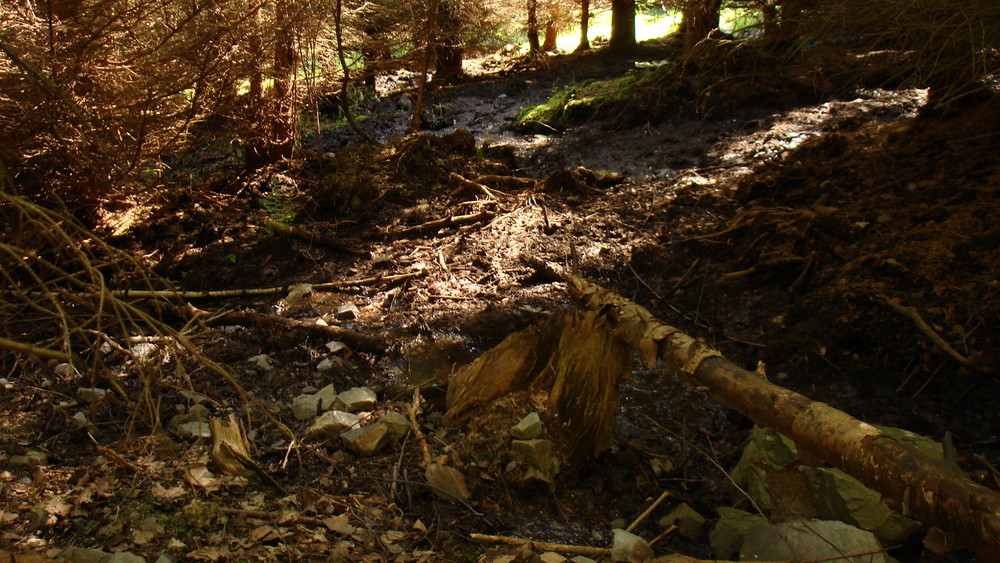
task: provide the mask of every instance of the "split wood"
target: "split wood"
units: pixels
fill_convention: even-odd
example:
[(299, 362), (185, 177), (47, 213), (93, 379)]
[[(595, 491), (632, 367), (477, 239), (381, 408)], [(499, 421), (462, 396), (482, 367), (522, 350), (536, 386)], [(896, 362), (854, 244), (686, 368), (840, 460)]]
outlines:
[(611, 324), (614, 334), (630, 345), (647, 367), (660, 367), (694, 386), (706, 389), (718, 402), (743, 414), (758, 424), (772, 428), (792, 439), (802, 454), (842, 470), (883, 495), (890, 506), (927, 525), (937, 526), (951, 533), (965, 546), (992, 561), (1000, 551), (1000, 493), (979, 485), (949, 463), (929, 458), (904, 445), (871, 425), (832, 407), (771, 383), (758, 374), (741, 368), (725, 359), (721, 354), (675, 328), (661, 323), (649, 311), (633, 302), (574, 275), (566, 275), (567, 287), (572, 296), (589, 308), (601, 311)]
[(595, 556), (601, 557), (610, 555), (612, 550), (609, 548), (600, 548), (587, 546), (569, 545), (529, 540), (506, 536), (488, 535), (474, 533), (470, 535), (471, 539), (478, 541), (511, 545), (520, 547), (525, 546), (542, 551), (550, 551), (566, 553), (571, 553), (588, 557)]
[(884, 295), (880, 295), (881, 300), (895, 312), (911, 320), (923, 334), (929, 338), (937, 347), (957, 361), (962, 366), (981, 373), (993, 374), (995, 371), (992, 367), (978, 363), (958, 352), (924, 321), (915, 307), (903, 306), (899, 299), (888, 297)]

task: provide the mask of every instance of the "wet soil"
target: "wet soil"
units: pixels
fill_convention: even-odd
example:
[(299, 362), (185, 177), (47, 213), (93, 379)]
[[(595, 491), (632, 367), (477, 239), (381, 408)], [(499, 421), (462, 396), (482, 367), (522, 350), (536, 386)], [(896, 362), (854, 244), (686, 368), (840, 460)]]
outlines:
[[(550, 135), (514, 133), (509, 127), (518, 111), (574, 80), (625, 73), (636, 61), (572, 57), (541, 70), (484, 72), (464, 83), (432, 89), (426, 102), (439, 116), (435, 134), (405, 137), (413, 94), (385, 91), (362, 124), (387, 145), (360, 147), (346, 128), (307, 141), (314, 154), (287, 167), (236, 178), (223, 173), (175, 188), (167, 204), (148, 208), (142, 221), (113, 238), (185, 290), (237, 289), (361, 279), (357, 284), (292, 299), (284, 293), (196, 301), (203, 309), (255, 311), (387, 337), (387, 351), (333, 356), (334, 370), (318, 371), (327, 339), (275, 326), (220, 326), (198, 337), (205, 354), (230, 368), (257, 399), (300, 437), (309, 423), (295, 420), (288, 409), (296, 395), (334, 383), (338, 390), (364, 384), (379, 391), (376, 413), (408, 410), (415, 385), (427, 403), (420, 418), (434, 454), (465, 473), (474, 497), (468, 504), (447, 504), (421, 485), (420, 455), (412, 441), (397, 444), (371, 459), (337, 453), (337, 443), (311, 444), (337, 461), (332, 465), (289, 442), (217, 376), (201, 369), (188, 374), (192, 387), (212, 398), (214, 412), (235, 411), (251, 422), (258, 463), (285, 487), (284, 495), (257, 485), (200, 486), (189, 476), (202, 451), (166, 430), (164, 441), (122, 440), (126, 420), (149, 432), (149, 418), (114, 402), (88, 414), (126, 459), (143, 459), (130, 501), (105, 490), (128, 483), (128, 470), (97, 457), (65, 419), (72, 387), (54, 388), (41, 373), (12, 384), (23, 394), (3, 400), (4, 412), (30, 411), (7, 450), (46, 449), (59, 467), (40, 489), (26, 470), (5, 472), (5, 515), (64, 492), (78, 498), (90, 473), (102, 475), (101, 503), (130, 507), (151, 482), (189, 486), (196, 492), (160, 499), (157, 511), (187, 511), (194, 496), (226, 506), (310, 515), (349, 514), (355, 532), (290, 523), (298, 538), (233, 541), (193, 533), (171, 548), (166, 533), (140, 544), (113, 516), (59, 515), (36, 532), (14, 519), (5, 537), (19, 549), (85, 544), (209, 558), (222, 545), (231, 557), (372, 560), (475, 560), (486, 547), (469, 540), (470, 533), (502, 534), (554, 542), (607, 546), (613, 521), (630, 522), (666, 489), (671, 499), (634, 530), (649, 540), (662, 533), (655, 520), (674, 504), (686, 502), (707, 517), (735, 498), (723, 471), (738, 459), (750, 422), (668, 375), (637, 369), (624, 387), (614, 446), (574, 478), (548, 485), (514, 482), (502, 433), (535, 406), (528, 397), (510, 397), (464, 428), (444, 428), (441, 421), (448, 375), (509, 335), (572, 306), (563, 285), (543, 275), (538, 264), (569, 268), (646, 306), (660, 319), (708, 342), (741, 366), (764, 369), (774, 381), (873, 423), (899, 426), (940, 440), (950, 432), (967, 470), (982, 473), (1000, 460), (996, 339), (1000, 224), (995, 203), (1000, 169), (995, 150), (1000, 113), (994, 103), (943, 121), (917, 117), (924, 91), (856, 90), (812, 104), (744, 108), (735, 116), (709, 122), (692, 114), (630, 127), (599, 119)], [(455, 179), (499, 175), (539, 179), (580, 165), (594, 172), (589, 180), (476, 190)], [(913, 322), (885, 304), (891, 298), (911, 306), (970, 363), (964, 366), (935, 347)], [(165, 421), (185, 402), (174, 363), (167, 357), (159, 416)], [(706, 542), (670, 535), (655, 544), (655, 552), (711, 557)], [(267, 226), (284, 208), (316, 238), (286, 238)], [(406, 232), (431, 220), (483, 213), (479, 221)], [(245, 512), (226, 520), (233, 529), (260, 530), (261, 516)], [(896, 555), (904, 560), (932, 560), (916, 539)], [(356, 305), (356, 318), (337, 317), (339, 305)], [(250, 359), (262, 353), (274, 364), (265, 368)]]

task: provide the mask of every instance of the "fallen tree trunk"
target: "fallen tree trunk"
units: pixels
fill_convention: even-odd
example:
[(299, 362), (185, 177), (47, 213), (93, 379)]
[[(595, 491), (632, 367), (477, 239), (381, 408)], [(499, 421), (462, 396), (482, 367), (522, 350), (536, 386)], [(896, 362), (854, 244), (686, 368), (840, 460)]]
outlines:
[(662, 359), (664, 370), (674, 372), (687, 382), (705, 388), (720, 403), (740, 412), (758, 424), (770, 427), (793, 439), (800, 453), (845, 471), (881, 494), (894, 509), (925, 524), (938, 526), (954, 535), (964, 545), (992, 562), (1000, 553), (1000, 494), (977, 484), (955, 466), (923, 456), (868, 424), (832, 407), (771, 383), (757, 374), (738, 367), (713, 350), (675, 328), (661, 323), (647, 310), (633, 302), (573, 275), (566, 277), (570, 294), (591, 309), (602, 311), (614, 328), (615, 334), (633, 348), (649, 368)]

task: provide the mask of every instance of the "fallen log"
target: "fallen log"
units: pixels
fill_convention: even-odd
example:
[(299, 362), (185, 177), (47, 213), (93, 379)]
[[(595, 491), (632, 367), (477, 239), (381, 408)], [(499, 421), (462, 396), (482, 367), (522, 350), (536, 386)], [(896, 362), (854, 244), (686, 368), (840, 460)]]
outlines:
[(603, 312), (618, 337), (634, 349), (648, 368), (662, 361), (664, 370), (673, 372), (686, 381), (708, 391), (718, 402), (743, 414), (758, 424), (770, 427), (792, 439), (801, 454), (845, 471), (882, 495), (890, 506), (907, 516), (950, 532), (964, 545), (990, 561), (996, 560), (1000, 551), (1000, 493), (976, 484), (957, 467), (922, 455), (868, 424), (832, 407), (771, 383), (756, 373), (742, 369), (724, 358), (721, 354), (675, 328), (661, 323), (646, 309), (618, 295), (574, 275), (566, 275), (570, 295), (589, 308)]

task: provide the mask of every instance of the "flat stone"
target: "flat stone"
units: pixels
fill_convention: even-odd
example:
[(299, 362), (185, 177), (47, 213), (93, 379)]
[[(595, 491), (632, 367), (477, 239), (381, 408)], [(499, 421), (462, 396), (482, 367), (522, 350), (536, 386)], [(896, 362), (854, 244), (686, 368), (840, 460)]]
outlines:
[(294, 417), (298, 420), (308, 420), (316, 417), (319, 411), (320, 397), (312, 394), (302, 394), (293, 399), (291, 407)]
[(338, 320), (355, 320), (360, 316), (358, 308), (352, 303), (346, 303), (337, 307), (335, 315)]
[(411, 426), (409, 419), (404, 415), (396, 411), (390, 411), (381, 417), (379, 422), (387, 427), (389, 431), (390, 438), (395, 439), (399, 439), (405, 437)]
[(101, 559), (100, 563), (145, 563), (145, 559), (142, 557), (126, 551), (127, 552), (122, 552), (110, 554), (106, 557)]
[(271, 371), (275, 369), (272, 360), (268, 355), (264, 354), (260, 354), (249, 358), (248, 361), (256, 365), (260, 369), (267, 371)]
[(335, 354), (342, 353), (350, 350), (347, 344), (343, 342), (338, 340), (326, 342), (325, 346), (329, 351), (330, 353)]
[(537, 412), (532, 412), (526, 416), (514, 426), (510, 430), (510, 435), (515, 439), (524, 440), (528, 440), (536, 438), (540, 435), (543, 429), (542, 423)]
[(188, 414), (192, 417), (193, 420), (201, 420), (203, 421), (208, 420), (211, 414), (210, 408), (200, 404), (196, 404), (191, 406), (188, 410)]
[(613, 562), (640, 563), (653, 558), (653, 551), (647, 542), (639, 536), (632, 534), (621, 529), (613, 529), (614, 537), (611, 558)]
[(75, 547), (71, 547), (56, 555), (55, 560), (66, 563), (100, 563), (104, 557), (111, 555), (101, 550), (91, 548)]
[(838, 557), (844, 554), (859, 553), (866, 553), (870, 555), (848, 558), (849, 562), (887, 563), (888, 559), (884, 553), (878, 553), (883, 548), (873, 534), (838, 521), (827, 521), (812, 519), (788, 520), (776, 525), (758, 523), (749, 531), (740, 551), (740, 560), (746, 561), (761, 560), (769, 561), (784, 560), (815, 560)]
[(366, 387), (353, 387), (337, 395), (334, 401), (333, 408), (348, 412), (354, 412), (370, 410), (374, 407), (377, 399), (375, 392)]
[(307, 435), (311, 438), (316, 439), (328, 439), (337, 437), (342, 433), (358, 425), (359, 421), (359, 417), (351, 413), (336, 410), (324, 413), (311, 425), (307, 431)]
[(706, 519), (686, 503), (681, 503), (673, 508), (668, 514), (660, 518), (658, 523), (662, 528), (667, 529), (672, 526), (676, 526), (681, 535), (689, 539), (696, 540), (701, 538), (704, 533), (706, 523)]
[(551, 477), (558, 473), (559, 469), (559, 463), (553, 454), (553, 445), (551, 441), (542, 439), (535, 439), (533, 440), (513, 440), (511, 444), (512, 450), (524, 457), (527, 462), (544, 474)]
[(443, 465), (432, 463), (427, 468), (425, 472), (425, 477), (430, 485), (434, 486), (434, 492), (440, 497), (450, 502), (454, 503), (458, 500), (467, 501), (471, 496), (467, 486), (464, 474), (456, 469)]
[(346, 448), (356, 455), (364, 457), (373, 455), (379, 451), (388, 441), (388, 428), (378, 423), (349, 430), (340, 436)]
[(319, 401), (318, 407), (320, 412), (329, 410), (333, 407), (334, 401), (337, 395), (337, 392), (333, 384), (328, 384), (321, 389), (315, 394)]
[(200, 438), (211, 438), (211, 433), (209, 423), (202, 421), (192, 421), (177, 425), (176, 431), (182, 438), (194, 440)]
[(329, 358), (325, 358), (317, 364), (316, 369), (321, 372), (329, 371), (333, 369), (336, 365), (334, 361)]
[(78, 400), (83, 403), (91, 404), (104, 399), (107, 394), (107, 390), (100, 388), (84, 388), (82, 387), (77, 389), (76, 395)]
[(729, 507), (720, 507), (715, 510), (721, 516), (709, 534), (709, 543), (716, 557), (725, 560), (732, 560), (738, 556), (745, 537), (750, 529), (761, 523), (767, 522), (763, 516), (746, 512), (741, 510)]
[(14, 455), (9, 458), (9, 463), (11, 467), (34, 467), (42, 465), (47, 465), (48, 462), (46, 454), (38, 451), (30, 450), (24, 455)]

